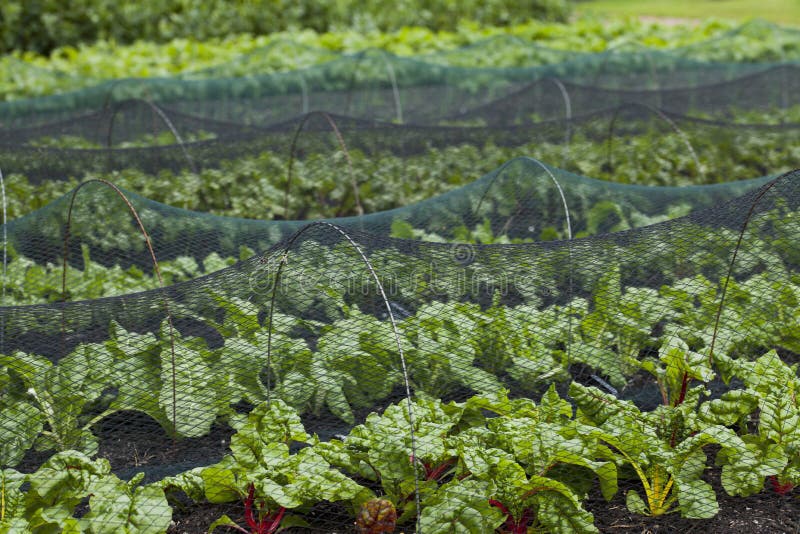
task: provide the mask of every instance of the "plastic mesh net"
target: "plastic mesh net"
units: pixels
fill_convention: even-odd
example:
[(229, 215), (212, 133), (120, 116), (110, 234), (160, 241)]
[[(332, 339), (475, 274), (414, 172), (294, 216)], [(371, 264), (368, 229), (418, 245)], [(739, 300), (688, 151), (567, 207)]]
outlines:
[[(683, 531), (716, 516), (725, 521), (742, 505), (772, 498), (764, 528), (791, 531), (800, 511), (792, 494), (799, 466), (798, 342), (800, 179), (794, 163), (796, 92), (776, 79), (791, 80), (793, 65), (702, 63), (680, 55), (614, 53), (534, 69), (462, 69), (374, 54), (342, 59), (304, 71), (257, 78), (123, 83), (65, 96), (10, 103), (3, 110), (0, 160), (13, 219), (4, 224), (3, 305), (0, 309), (0, 526), (12, 532), (38, 528), (59, 531), (197, 532), (235, 523), (246, 531), (467, 532), (579, 532), (614, 531), (617, 521)], [(320, 93), (324, 111), (304, 115), (302, 101)]]
[[(700, 61), (664, 52), (613, 52), (580, 56), (565, 62), (535, 67), (496, 67), (472, 68), (442, 65), (375, 51), (367, 51), (299, 70), (243, 77), (196, 79), (161, 78), (113, 80), (72, 92), (38, 98), (5, 102), (0, 105), (0, 124), (12, 126), (43, 122), (104, 108), (113, 103), (133, 98), (143, 99), (181, 111), (221, 120), (260, 125), (278, 122), (312, 110), (326, 110), (364, 118), (395, 120), (399, 122), (429, 123), (516, 93), (533, 84), (537, 92), (546, 91), (563, 100), (563, 87), (540, 83), (545, 79), (591, 87), (618, 105), (620, 90), (628, 101), (631, 94), (668, 92), (688, 98), (687, 89), (721, 85), (738, 87), (737, 79), (745, 88), (772, 75), (781, 76), (782, 90), (791, 92), (794, 68), (792, 62), (758, 63), (721, 63)], [(774, 93), (757, 91), (754, 97), (769, 99), (775, 105)], [(736, 103), (728, 94), (727, 105)]]

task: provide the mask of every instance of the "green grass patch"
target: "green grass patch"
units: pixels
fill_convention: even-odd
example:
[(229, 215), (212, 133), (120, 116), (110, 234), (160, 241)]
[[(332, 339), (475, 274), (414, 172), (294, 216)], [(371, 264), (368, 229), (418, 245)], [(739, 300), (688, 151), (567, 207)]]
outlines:
[(576, 3), (576, 11), (581, 14), (624, 16), (638, 16), (692, 19), (722, 18), (740, 20), (759, 18), (786, 25), (800, 25), (800, 3), (795, 0), (590, 0)]

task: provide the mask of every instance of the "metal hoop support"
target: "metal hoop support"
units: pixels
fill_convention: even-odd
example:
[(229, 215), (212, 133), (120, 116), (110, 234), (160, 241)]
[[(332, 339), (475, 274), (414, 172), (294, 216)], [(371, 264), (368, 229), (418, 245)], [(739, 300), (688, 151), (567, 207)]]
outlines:
[[(741, 228), (729, 263), (727, 272), (722, 286), (719, 304), (716, 312), (708, 356), (709, 364), (713, 364), (713, 357), (719, 330), (719, 325), (722, 312), (724, 308), (727, 291), (739, 250), (741, 246), (745, 232), (755, 210), (757, 204), (775, 185), (780, 180), (793, 173), (789, 172), (777, 178), (766, 185), (760, 190), (753, 200)], [(684, 373), (680, 393), (675, 402), (676, 406), (684, 402), (688, 390), (688, 386), (691, 379), (688, 375), (688, 373)]]
[(615, 124), (622, 110), (631, 107), (641, 107), (651, 112), (670, 126), (675, 133), (677, 133), (689, 151), (697, 169), (698, 175), (702, 178), (704, 175), (698, 156), (690, 140), (683, 130), (667, 115), (661, 110), (647, 104), (637, 102), (623, 105), (616, 108), (609, 124), (609, 131), (607, 141), (607, 165), (609, 169), (613, 171), (612, 151), (612, 147), (614, 136)]
[[(355, 177), (351, 158), (343, 137), (334, 120), (327, 112), (321, 111), (313, 111), (303, 117), (294, 134), (291, 145), (287, 174), (287, 182), (284, 197), (284, 213), (286, 218), (289, 219), (289, 195), (292, 178), (292, 173), (296, 150), (296, 145), (300, 135), (305, 125), (312, 116), (319, 115), (324, 117), (334, 133), (341, 149), (345, 156), (348, 167), (348, 171), (352, 186), (356, 210), (359, 216), (363, 215), (364, 211), (360, 199), (360, 195)], [(340, 216), (343, 202), (339, 212), (336, 216)]]
[(177, 129), (164, 111), (152, 101), (145, 99), (132, 99), (124, 102), (115, 104), (112, 109), (107, 133), (106, 144), (108, 148), (112, 148), (112, 143), (113, 131), (117, 114), (118, 114), (123, 104), (127, 103), (140, 102), (147, 105), (170, 131), (181, 149), (193, 173), (198, 174), (197, 168), (186, 147), (185, 143)]
[[(395, 71), (388, 58), (386, 53), (382, 51), (382, 55), (390, 83), (391, 83), (395, 109), (395, 116), (398, 123), (403, 124), (403, 115), (401, 101)], [(356, 66), (350, 78), (350, 83), (347, 89), (347, 98), (345, 108), (345, 112), (349, 112), (355, 83), (355, 75), (356, 71), (366, 54), (362, 52), (356, 55)]]
[[(3, 245), (2, 262), (3, 260), (2, 271), (3, 275), (2, 294), (0, 298), (0, 304), (5, 305), (6, 284), (7, 276), (7, 224), (7, 200), (3, 173), (1, 168), (0, 170), (0, 192), (2, 196), (2, 214), (3, 234), (2, 232)], [(0, 344), (2, 344), (2, 331), (0, 331)]]
[[(320, 221), (308, 225), (295, 232), (288, 240), (282, 252), (273, 283), (267, 322), (267, 403), (271, 403), (271, 386), (269, 377), (272, 366), (272, 342), (273, 322), (277, 290), (284, 267), (288, 262), (289, 253), (297, 240), (309, 230), (319, 227), (328, 230), (332, 230), (341, 235), (354, 249), (358, 254), (369, 272), (378, 289), (389, 318), (399, 355), (401, 370), (405, 384), (406, 397), (409, 414), (411, 450), (413, 458), (417, 458), (414, 427), (415, 421), (408, 369), (397, 324), (392, 307), (389, 302), (382, 284), (373, 266), (361, 248), (344, 229), (337, 225), (328, 222)], [(419, 527), (420, 515), (420, 501), (418, 470), (414, 469), (415, 498), (417, 527)]]
[(534, 163), (541, 167), (553, 182), (560, 196), (564, 208), (568, 234), (568, 239), (572, 240), (571, 220), (568, 205), (562, 187), (549, 168), (538, 159), (529, 157), (520, 157), (509, 161), (502, 165), (495, 173), (480, 199), (475, 209), (476, 214), (480, 208), (494, 183), (504, 172), (511, 165), (521, 161), (527, 162), (529, 161)]
[(563, 162), (565, 165), (569, 158), (568, 158), (571, 140), (571, 129), (572, 109), (570, 96), (564, 84), (557, 78), (546, 78), (558, 88), (563, 98), (565, 110), (565, 141), (563, 158)]
[[(538, 165), (549, 177), (555, 186), (559, 194), (564, 210), (566, 224), (567, 228), (568, 265), (568, 288), (570, 295), (573, 293), (574, 287), (573, 256), (572, 243), (573, 237), (569, 207), (561, 184), (552, 172), (551, 169), (539, 160), (534, 158), (524, 157), (508, 162), (501, 167), (492, 179), (481, 198), (475, 211), (477, 212), (491, 187), (494, 183), (511, 163), (518, 160), (530, 161)], [(571, 361), (572, 321), (572, 316), (570, 313), (568, 321), (567, 359)], [(506, 223), (505, 228), (509, 226), (511, 219), (515, 215), (512, 215)]]
[(402, 108), (398, 86), (394, 69), (391, 63), (384, 54), (384, 60), (392, 87), (396, 113), (396, 118), (399, 124), (404, 124)]
[[(7, 253), (7, 199), (3, 174), (0, 168), (0, 191), (2, 194), (2, 200), (3, 248), (2, 259), (3, 263), (2, 270), (3, 275), (2, 290), (2, 295), (0, 298), (0, 305), (5, 306), (6, 285), (7, 277), (7, 266), (8, 262)], [(2, 351), (4, 344), (5, 322), (5, 317), (4, 315), (0, 324), (0, 351)]]
[[(164, 290), (164, 284), (157, 259), (152, 244), (151, 239), (142, 222), (137, 211), (125, 194), (114, 184), (104, 179), (93, 179), (84, 182), (74, 189), (71, 197), (65, 229), (62, 268), (62, 298), (66, 301), (66, 278), (68, 262), (68, 244), (70, 236), (71, 222), (75, 200), (79, 191), (85, 186), (91, 183), (100, 183), (112, 189), (123, 201), (133, 216), (143, 237), (153, 263), (154, 271), (159, 283), (160, 288)], [(173, 320), (169, 306), (165, 296), (163, 303), (167, 318), (169, 329), (169, 339), (171, 355), (172, 389), (172, 409), (173, 441), (177, 435), (177, 397), (176, 384), (177, 376)], [(64, 317), (62, 312), (62, 338), (65, 332), (65, 326)]]
[(302, 106), (302, 114), (309, 114), (309, 92), (307, 83), (304, 76), (303, 77), (302, 71), (298, 71), (299, 78), (301, 90)]

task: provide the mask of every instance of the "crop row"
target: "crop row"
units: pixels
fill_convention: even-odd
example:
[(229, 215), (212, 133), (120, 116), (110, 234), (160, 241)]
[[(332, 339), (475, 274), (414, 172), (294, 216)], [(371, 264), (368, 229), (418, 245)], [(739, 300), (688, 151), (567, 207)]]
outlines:
[[(652, 370), (654, 351), (662, 357), (674, 348), (696, 359), (716, 345), (715, 357), (754, 358), (765, 346), (799, 354), (796, 311), (800, 293), (792, 270), (795, 254), (789, 247), (795, 217), (780, 209), (758, 223), (771, 237), (747, 234), (738, 252), (738, 262), (724, 288), (730, 296), (721, 309), (720, 289), (729, 267), (729, 254), (737, 238), (734, 230), (682, 227), (688, 235), (706, 235), (703, 246), (677, 236), (661, 237), (657, 257), (646, 242), (613, 250), (609, 243), (598, 243), (607, 258), (584, 262), (579, 249), (533, 258), (520, 251), (477, 261), (462, 269), (438, 265), (425, 272), (426, 261), (388, 250), (374, 252), (370, 258), (399, 318), (398, 330), (406, 349), (401, 353), (374, 285), (358, 283), (346, 244), (330, 249), (308, 242), (299, 250), (278, 286), (272, 266), (256, 256), (211, 284), (193, 286), (183, 301), (143, 309), (122, 304), (103, 342), (82, 342), (80, 330), (54, 343), (65, 351), (57, 362), (38, 353), (54, 349), (29, 330), (57, 328), (65, 319), (56, 311), (35, 320), (23, 314), (8, 313), (3, 326), (6, 344), (15, 340), (16, 352), (3, 356), (3, 412), (8, 420), (3, 463), (17, 464), (29, 448), (97, 450), (98, 441), (90, 429), (100, 420), (123, 409), (147, 413), (174, 437), (204, 436), (218, 418), (237, 419), (231, 407), (242, 401), (255, 405), (274, 395), (303, 412), (330, 413), (352, 425), (355, 410), (372, 407), (404, 384), (403, 367), (415, 392), (442, 398), (461, 390), (496, 391), (507, 385), (530, 395), (549, 383), (566, 380), (577, 364), (598, 373), (614, 388), (623, 388), (635, 372)], [(136, 333), (122, 325), (135, 324), (162, 324), (154, 333)], [(275, 286), (275, 296), (257, 290), (266, 284)], [(13, 415), (25, 416), (26, 425), (19, 429)], [(269, 321), (264, 313), (269, 302), (275, 311)], [(650, 284), (623, 281), (634, 275)], [(719, 326), (708, 320), (721, 310)], [(471, 282), (458, 284), (459, 272)], [(574, 264), (564, 269), (566, 253)], [(174, 310), (166, 322), (164, 309)]]
[[(609, 137), (606, 121), (600, 121), (574, 129), (568, 143), (549, 125), (550, 134), (540, 137), (536, 129), (520, 131), (512, 146), (496, 145), (491, 138), (479, 144), (459, 143), (457, 137), (445, 147), (427, 146), (421, 132), (414, 153), (395, 155), (390, 136), (376, 150), (351, 148), (346, 153), (332, 142), (327, 153), (318, 148), (293, 162), (288, 213), (282, 203), (273, 201), (286, 189), (289, 166), (289, 152), (259, 151), (230, 160), (224, 153), (225, 141), (219, 141), (219, 149), (198, 147), (196, 158), (178, 163), (178, 167), (200, 166), (199, 171), (163, 169), (155, 176), (134, 167), (108, 170), (108, 160), (118, 154), (101, 150), (51, 153), (9, 149), (4, 175), (9, 195), (7, 218), (19, 217), (45, 205), (73, 189), (84, 179), (103, 178), (154, 201), (177, 207), (232, 217), (310, 219), (378, 212), (419, 202), (469, 183), (519, 155), (530, 156), (572, 172), (610, 182), (668, 186), (728, 182), (784, 172), (794, 168), (797, 158), (795, 126), (754, 129), (731, 125), (710, 126), (680, 122), (686, 131), (675, 132), (653, 123), (641, 130)], [(69, 138), (37, 141), (52, 148), (77, 144)], [(142, 153), (138, 165), (146, 165), (147, 158), (159, 158), (163, 152), (154, 151), (152, 155)], [(397, 148), (402, 151), (409, 140), (398, 133)], [(358, 184), (360, 206), (352, 194), (353, 183)], [(171, 148), (179, 160), (185, 158), (177, 146)], [(50, 165), (49, 175), (42, 176), (41, 165)], [(297, 143), (300, 151), (305, 148), (302, 135)], [(498, 140), (508, 143), (507, 134)]]
[(197, 41), (181, 38), (162, 45), (146, 42), (124, 45), (106, 42), (81, 47), (66, 46), (56, 50), (47, 58), (17, 52), (0, 58), (0, 68), (8, 73), (0, 85), (0, 94), (4, 100), (75, 90), (105, 79), (180, 75), (196, 77), (240, 76), (254, 73), (264, 74), (307, 67), (333, 59), (339, 53), (353, 53), (374, 47), (405, 56), (416, 56), (425, 61), (472, 67), (529, 66), (561, 62), (575, 55), (564, 50), (591, 52), (620, 48), (635, 49), (640, 46), (678, 50), (680, 54), (700, 60), (731, 61), (777, 61), (794, 58), (797, 54), (796, 41), (792, 31), (761, 23), (753, 23), (735, 32), (731, 23), (708, 22), (692, 29), (654, 25), (635, 21), (607, 22), (580, 20), (567, 25), (549, 24), (533, 21), (510, 27), (481, 28), (465, 24), (452, 32), (435, 32), (419, 28), (407, 28), (395, 33), (362, 32), (352, 30), (321, 34), (311, 31), (274, 34), (268, 37), (239, 35), (220, 40)]
[[(726, 380), (738, 379), (742, 386), (712, 400), (704, 384), (715, 376), (708, 357), (670, 345), (649, 369), (665, 393), (664, 403), (648, 412), (597, 388), (572, 382), (566, 400), (551, 386), (537, 404), (526, 398), (510, 399), (502, 389), (453, 404), (423, 397), (390, 405), (381, 414), (373, 413), (347, 435), (325, 441), (308, 434), (296, 412), (281, 400), (265, 401), (236, 423), (228, 454), (217, 464), (201, 467), (141, 487), (142, 474), (125, 483), (110, 472), (109, 462), (74, 451), (59, 452), (33, 473), (24, 474), (11, 469), (2, 470), (2, 527), (39, 533), (58, 528), (68, 531), (159, 533), (167, 530), (173, 513), (168, 502), (180, 503), (180, 493), (199, 503), (245, 503), (244, 521), (253, 532), (271, 532), (294, 526), (307, 526), (311, 507), (325, 501), (345, 504), (359, 533), (395, 532), (395, 528), (416, 528), (423, 532), (526, 532), (531, 526), (552, 533), (598, 532), (592, 514), (583, 507), (589, 492), (597, 486), (606, 501), (618, 494), (620, 482), (636, 485), (626, 493), (627, 508), (634, 513), (658, 517), (676, 511), (686, 518), (703, 519), (718, 514), (717, 498), (705, 470), (711, 446), (725, 493), (743, 497), (761, 492), (768, 477), (775, 492), (787, 495), (799, 482), (800, 410), (795, 393), (800, 386), (796, 366), (785, 365), (774, 351), (750, 363), (719, 359)], [(237, 524), (224, 514), (209, 529)], [(88, 512), (74, 518), (73, 509), (88, 498)]]
[(48, 53), (55, 47), (103, 39), (125, 42), (140, 40), (164, 41), (180, 37), (218, 38), (233, 34), (245, 33), (259, 35), (290, 29), (311, 28), (318, 31), (355, 26), (387, 30), (415, 24), (435, 29), (454, 29), (457, 19), (474, 21), (480, 24), (507, 24), (532, 19), (557, 20), (564, 21), (569, 13), (569, 4), (564, 0), (536, 0), (522, 6), (503, 0), (480, 3), (474, 1), (458, 4), (448, 0), (434, 0), (426, 3), (410, 0), (389, 4), (381, 0), (372, 0), (362, 3), (328, 1), (288, 3), (260, 1), (234, 5), (219, 1), (201, 2), (194, 0), (178, 0), (163, 2), (143, 2), (136, 6), (120, 5), (107, 0), (83, 0), (79, 10), (56, 3), (31, 4), (15, 1), (8, 2), (1, 10), (3, 41), (0, 45), (0, 52), (18, 49)]
[[(675, 188), (668, 191), (615, 188), (545, 167), (532, 160), (518, 159), (505, 165), (470, 186), (440, 198), (436, 198), (387, 213), (339, 220), (349, 225), (381, 235), (432, 242), (452, 242), (482, 244), (518, 243), (562, 239), (581, 237), (641, 227), (682, 216), (694, 209), (709, 208), (713, 203), (729, 199), (757, 186), (758, 182), (747, 182), (686, 194)], [(146, 254), (142, 237), (118, 196), (103, 185), (93, 184), (79, 193), (71, 217), (70, 242), (66, 280), (62, 281), (65, 236), (64, 225), (71, 195), (9, 225), (4, 300), (5, 306), (64, 300), (84, 300), (154, 288), (153, 263)], [(168, 285), (217, 271), (270, 247), (300, 228), (303, 221), (249, 221), (211, 217), (195, 212), (177, 212), (138, 197), (132, 200), (157, 252), (162, 279)], [(455, 158), (442, 164), (442, 174), (452, 173), (455, 166), (466, 159), (481, 162), (472, 149), (460, 148), (449, 153), (474, 156)], [(315, 190), (319, 208), (323, 203), (320, 181), (309, 180), (299, 189)], [(371, 184), (362, 185), (361, 205), (373, 209), (376, 198), (367, 196)], [(569, 212), (569, 223), (561, 200), (549, 174), (560, 183)], [(398, 197), (387, 179), (385, 185), (386, 208)], [(440, 190), (447, 184), (430, 174), (423, 183)], [(12, 179), (5, 186), (19, 199), (20, 182)], [(208, 183), (212, 191), (224, 189), (225, 182)], [(396, 160), (406, 173), (412, 168), (408, 161)], [(509, 198), (524, 203), (524, 209), (510, 205)], [(414, 186), (405, 181), (396, 184), (397, 188)], [(435, 172), (420, 165), (420, 171)], [(273, 199), (277, 188), (270, 188)], [(105, 224), (97, 225), (98, 216)]]

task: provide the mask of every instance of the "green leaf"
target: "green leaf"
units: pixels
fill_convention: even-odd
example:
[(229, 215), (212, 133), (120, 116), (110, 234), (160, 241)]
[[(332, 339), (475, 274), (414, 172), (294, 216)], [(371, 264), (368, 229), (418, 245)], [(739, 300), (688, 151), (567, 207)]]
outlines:
[(258, 317), (261, 310), (258, 306), (248, 301), (232, 297), (224, 296), (213, 294), (214, 299), (218, 304), (226, 313), (223, 328), (243, 338), (251, 340), (255, 339), (255, 334), (261, 330), (261, 325), (259, 324)]
[(391, 236), (395, 238), (404, 239), (415, 239), (414, 227), (409, 223), (400, 219), (393, 219), (391, 226)]
[(234, 502), (240, 499), (243, 495), (239, 490), (239, 484), (233, 471), (228, 468), (216, 466), (210, 466), (200, 471), (200, 477), (202, 478), (205, 498), (211, 503), (225, 503)]
[(39, 385), (37, 378), (43, 376), (46, 371), (52, 367), (52, 363), (44, 357), (26, 353), (19, 351), (15, 351), (12, 356), (0, 355), (0, 367), (5, 368), (4, 370), (14, 376), (19, 376), (27, 387), (31, 387)]
[(214, 532), (217, 528), (222, 527), (238, 527), (239, 525), (226, 515), (224, 515), (213, 522), (209, 527), (208, 533)]
[(572, 382), (569, 387), (569, 396), (575, 400), (579, 410), (578, 416), (588, 420), (597, 425), (601, 425), (610, 418), (613, 418), (622, 413), (634, 411), (638, 412), (633, 404), (628, 401), (623, 401), (592, 386), (585, 386), (576, 382)]
[(721, 479), (722, 486), (729, 495), (748, 496), (760, 492), (764, 486), (764, 477), (780, 473), (788, 460), (788, 458), (780, 446), (767, 444), (756, 436), (744, 436), (748, 450), (753, 454), (739, 454), (735, 451), (723, 449), (717, 454), (716, 464), (722, 466)]
[(752, 372), (742, 377), (747, 387), (757, 392), (763, 397), (776, 392), (775, 388), (788, 388), (797, 387), (798, 380), (797, 375), (796, 366), (789, 367), (774, 350), (772, 350), (758, 358), (752, 368)]
[(161, 385), (159, 396), (159, 404), (177, 435), (185, 437), (195, 437), (207, 434), (217, 417), (218, 407), (217, 391), (206, 386), (214, 376), (213, 370), (200, 353), (176, 342), (174, 348), (174, 357), (170, 346), (166, 345), (161, 353)]
[(641, 515), (649, 515), (649, 509), (636, 490), (630, 489), (626, 494), (626, 505), (628, 510), (633, 513)]
[(354, 499), (364, 488), (340, 472), (332, 468), (324, 458), (315, 452), (313, 448), (305, 448), (292, 457), (290, 464), (296, 477), (291, 485), (294, 491), (301, 495), (304, 503), (312, 498), (334, 502)]
[(684, 377), (705, 382), (712, 380), (715, 375), (707, 356), (690, 350), (687, 345), (682, 339), (672, 336), (661, 346), (659, 358), (665, 367), (664, 381), (669, 395), (670, 404), (674, 405), (677, 401), (683, 386)]
[(565, 534), (576, 533), (587, 534), (600, 532), (594, 524), (593, 515), (578, 505), (572, 500), (559, 493), (543, 493), (538, 498), (539, 508), (537, 516), (538, 521), (551, 532)]
[[(4, 520), (0, 524), (0, 532), (3, 532), (2, 527), (6, 524), (11, 527), (16, 523), (21, 532), (26, 532), (28, 524), (25, 518), (26, 513), (25, 500), (25, 495), (21, 488), (25, 482), (26, 478), (24, 474), (11, 469), (4, 469), (0, 471), (0, 503), (2, 503)], [(7, 532), (14, 532), (13, 528)]]
[(90, 510), (80, 521), (83, 530), (99, 534), (123, 532), (133, 534), (157, 534), (165, 531), (169, 526), (172, 519), (172, 509), (167, 502), (163, 490), (155, 486), (138, 487), (136, 478), (127, 484), (112, 475), (92, 483), (91, 487)]
[(789, 396), (778, 394), (769, 394), (760, 401), (759, 405), (760, 409), (759, 416), (759, 432), (762, 437), (779, 444), (794, 441), (800, 442), (800, 410), (795, 400)]
[(571, 353), (575, 360), (581, 362), (594, 369), (598, 370), (609, 377), (610, 383), (616, 387), (620, 387), (626, 384), (626, 377), (621, 365), (622, 361), (620, 355), (609, 349), (585, 343), (580, 343)]
[(488, 489), (485, 484), (469, 481), (461, 482), (457, 481), (443, 486), (425, 500), (421, 511), (419, 527), (420, 531), (438, 534), (468, 534), (480, 532), (493, 532), (504, 522), (504, 515), (495, 507), (489, 505)]
[(682, 517), (694, 519), (706, 519), (716, 516), (719, 511), (719, 506), (716, 499), (716, 495), (711, 485), (704, 481), (699, 479), (692, 479), (694, 480), (684, 481), (677, 487), (678, 502)]
[(752, 413), (758, 408), (758, 400), (757, 396), (750, 392), (743, 390), (732, 390), (724, 393), (717, 399), (704, 402), (700, 405), (698, 412), (699, 417), (704, 423), (714, 425), (719, 424), (727, 426), (731, 426)]
[(539, 410), (544, 421), (551, 422), (556, 422), (565, 419), (571, 419), (573, 415), (573, 406), (566, 400), (561, 398), (556, 391), (555, 384), (551, 384), (547, 391), (542, 397), (539, 404)]
[(490, 448), (469, 444), (459, 443), (458, 448), (459, 457), (464, 463), (467, 470), (474, 476), (479, 479), (484, 479), (490, 476), (493, 470), (500, 460), (511, 462), (515, 460), (514, 456), (510, 453), (504, 450), (495, 448)]
[(230, 447), (239, 465), (250, 468), (255, 468), (271, 457), (277, 455), (283, 457), (283, 449), (274, 447), (276, 444), (288, 445), (294, 441), (307, 442), (310, 438), (305, 431), (296, 412), (278, 399), (269, 404), (263, 403), (248, 415), (247, 421), (231, 439)]
[(84, 454), (74, 451), (65, 451), (54, 455), (34, 473), (27, 476), (31, 486), (29, 491), (37, 500), (50, 506), (57, 505), (71, 511), (70, 504), (73, 502), (77, 503), (88, 490), (93, 482), (109, 475), (111, 471), (109, 462), (104, 459), (92, 460)]
[(6, 398), (0, 399), (0, 450), (0, 465), (8, 465), (13, 466), (19, 463), (24, 456), (26, 451), (30, 449), (38, 435), (42, 432), (45, 421), (44, 414), (35, 406), (28, 402), (14, 400), (10, 395)]
[(298, 528), (312, 528), (312, 525), (311, 525), (301, 517), (296, 515), (289, 515), (284, 517), (281, 521), (280, 526), (278, 532), (286, 530), (297, 527)]
[(181, 490), (191, 499), (197, 503), (205, 499), (205, 484), (202, 475), (203, 467), (198, 467), (171, 477), (165, 478), (153, 484), (168, 492), (177, 489)]

